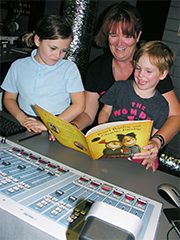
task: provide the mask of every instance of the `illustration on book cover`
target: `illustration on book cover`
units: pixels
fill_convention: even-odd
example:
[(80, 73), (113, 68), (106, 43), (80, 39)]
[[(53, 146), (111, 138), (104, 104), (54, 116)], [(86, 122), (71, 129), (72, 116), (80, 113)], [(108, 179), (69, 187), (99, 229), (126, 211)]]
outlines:
[(111, 122), (99, 125), (90, 129), (85, 135), (78, 129), (71, 124), (53, 115), (36, 105), (34, 105), (40, 117), (46, 126), (53, 134), (58, 141), (65, 146), (79, 151), (85, 153), (93, 159), (111, 158), (115, 158), (132, 157), (134, 153), (143, 152), (142, 147), (148, 144), (151, 132), (153, 121), (148, 120), (140, 121), (131, 121)]
[(117, 134), (117, 136), (118, 140), (112, 140), (108, 142), (107, 142), (104, 140), (103, 140), (98, 143), (103, 144), (105, 144), (105, 147), (103, 151), (103, 155), (98, 159), (107, 158), (113, 158), (126, 157), (128, 156), (133, 157), (134, 153), (138, 153), (141, 152), (141, 147), (135, 143), (137, 142), (136, 134), (132, 132), (125, 135), (123, 134)]

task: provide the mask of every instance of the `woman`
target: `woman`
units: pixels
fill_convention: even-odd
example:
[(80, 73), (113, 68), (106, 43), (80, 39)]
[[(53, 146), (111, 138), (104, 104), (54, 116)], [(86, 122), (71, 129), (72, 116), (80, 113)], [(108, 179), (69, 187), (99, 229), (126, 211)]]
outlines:
[[(85, 85), (86, 92), (85, 90), (86, 107), (85, 111), (72, 122), (74, 124), (81, 130), (92, 124), (99, 110), (99, 98), (115, 81), (122, 80), (128, 80), (133, 73), (133, 67), (131, 63), (136, 49), (136, 46), (140, 38), (142, 31), (141, 17), (137, 9), (126, 2), (122, 2), (116, 4), (110, 9), (105, 18), (101, 28), (95, 39), (96, 44), (100, 47), (109, 47), (110, 51), (110, 54), (105, 54), (93, 62), (88, 70)], [(144, 159), (141, 165), (147, 165), (148, 159), (151, 158), (156, 158), (159, 150), (171, 140), (179, 130), (180, 124), (180, 106), (173, 89), (172, 81), (168, 75), (164, 80), (159, 82), (157, 89), (166, 99), (168, 101), (170, 110), (168, 119), (162, 127), (150, 141), (148, 145), (143, 148), (148, 151), (141, 153), (134, 154), (134, 159)], [(148, 169), (150, 165), (145, 168)]]

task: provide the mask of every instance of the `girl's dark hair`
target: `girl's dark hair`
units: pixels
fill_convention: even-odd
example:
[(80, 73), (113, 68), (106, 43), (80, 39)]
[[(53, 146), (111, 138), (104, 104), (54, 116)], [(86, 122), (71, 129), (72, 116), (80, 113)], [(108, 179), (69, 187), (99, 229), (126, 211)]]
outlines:
[(61, 38), (61, 39), (65, 39), (71, 37), (72, 37), (72, 30), (71, 28), (65, 20), (65, 19), (58, 15), (56, 15), (50, 14), (52, 15), (48, 15), (41, 19), (37, 24), (34, 34), (37, 34), (40, 39), (40, 41), (49, 39), (49, 40)]
[(118, 25), (119, 26), (120, 21), (122, 25), (122, 30), (123, 34), (132, 37), (136, 38), (139, 34), (140, 31), (142, 31), (142, 22), (140, 14), (137, 8), (131, 5), (128, 2), (124, 1), (123, 2), (117, 3), (109, 10), (104, 19), (103, 25), (101, 26), (100, 30), (95, 38), (95, 43), (96, 41), (97, 46), (104, 48), (104, 47), (107, 48), (108, 46), (108, 37), (110, 30), (113, 30), (115, 34)]

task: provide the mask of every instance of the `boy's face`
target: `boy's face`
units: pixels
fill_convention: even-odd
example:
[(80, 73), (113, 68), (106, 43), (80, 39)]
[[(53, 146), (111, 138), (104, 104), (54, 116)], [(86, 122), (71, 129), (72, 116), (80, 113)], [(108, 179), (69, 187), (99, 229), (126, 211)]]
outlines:
[(72, 39), (70, 38), (72, 37), (65, 39), (61, 39), (61, 38), (53, 40), (45, 40), (39, 41), (39, 38), (36, 34), (35, 36), (35, 43), (38, 48), (35, 58), (36, 61), (43, 65), (46, 64), (51, 66), (55, 65), (58, 61), (64, 57)]
[(153, 93), (155, 88), (159, 81), (160, 80), (164, 79), (166, 75), (162, 74), (156, 66), (151, 64), (151, 63), (149, 60), (149, 55), (147, 54), (143, 54), (145, 55), (142, 55), (136, 65), (134, 73), (135, 85), (136, 90), (138, 91), (145, 90), (147, 94), (148, 93), (152, 92)]

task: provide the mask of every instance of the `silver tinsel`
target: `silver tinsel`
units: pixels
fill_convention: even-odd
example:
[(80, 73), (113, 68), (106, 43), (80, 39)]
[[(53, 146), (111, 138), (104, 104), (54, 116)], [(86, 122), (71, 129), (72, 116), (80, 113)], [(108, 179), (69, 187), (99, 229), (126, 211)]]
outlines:
[(98, 0), (66, 0), (63, 9), (63, 15), (72, 28), (73, 34), (73, 41), (71, 42), (69, 50), (67, 54), (66, 53), (66, 58), (76, 63), (78, 67), (81, 74), (82, 78), (84, 78), (86, 71), (89, 59), (90, 50), (92, 37), (93, 33), (93, 29), (95, 24), (98, 4)]

